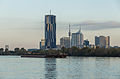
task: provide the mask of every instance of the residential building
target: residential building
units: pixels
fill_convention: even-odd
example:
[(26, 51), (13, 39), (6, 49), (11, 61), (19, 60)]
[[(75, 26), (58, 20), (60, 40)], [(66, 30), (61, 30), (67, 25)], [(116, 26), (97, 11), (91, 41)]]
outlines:
[(109, 48), (110, 46), (110, 36), (104, 37), (106, 36), (98, 36), (100, 37), (95, 36), (95, 45), (100, 47)]

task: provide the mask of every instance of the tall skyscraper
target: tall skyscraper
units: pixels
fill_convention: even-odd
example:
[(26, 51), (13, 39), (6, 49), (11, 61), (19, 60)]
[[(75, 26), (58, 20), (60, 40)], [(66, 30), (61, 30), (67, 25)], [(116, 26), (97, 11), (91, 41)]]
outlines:
[(54, 15), (46, 15), (45, 18), (45, 47), (48, 48), (56, 48), (56, 16)]
[(70, 48), (70, 41), (69, 37), (63, 37), (60, 39), (60, 43), (61, 47)]
[(95, 45), (100, 47), (109, 48), (110, 46), (110, 36), (104, 37), (106, 36), (98, 36), (100, 37), (95, 36)]
[(71, 46), (75, 46), (81, 48), (83, 47), (84, 39), (84, 37), (81, 31), (81, 29), (76, 33), (72, 33)]

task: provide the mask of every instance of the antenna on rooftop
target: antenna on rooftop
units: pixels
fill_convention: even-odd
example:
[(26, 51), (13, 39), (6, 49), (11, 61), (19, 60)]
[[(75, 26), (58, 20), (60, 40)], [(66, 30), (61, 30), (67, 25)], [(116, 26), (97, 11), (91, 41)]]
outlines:
[(50, 11), (50, 16), (51, 14), (51, 9)]

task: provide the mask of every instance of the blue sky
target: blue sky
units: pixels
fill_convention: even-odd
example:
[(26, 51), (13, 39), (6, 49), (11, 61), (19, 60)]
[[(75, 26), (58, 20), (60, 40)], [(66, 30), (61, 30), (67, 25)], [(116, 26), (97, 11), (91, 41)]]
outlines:
[(72, 32), (74, 32), (78, 31), (78, 26), (76, 25), (84, 24), (87, 26), (82, 26), (83, 30), (82, 32), (83, 32), (85, 39), (89, 39), (92, 44), (94, 44), (94, 36), (97, 35), (110, 35), (111, 37), (111, 46), (118, 45), (120, 46), (120, 41), (119, 43), (120, 37), (119, 33), (120, 27), (120, 1), (118, 0), (0, 0), (0, 43), (0, 47), (4, 47), (5, 44), (9, 44), (11, 49), (15, 48), (16, 47), (35, 48), (38, 48), (40, 39), (43, 38), (44, 38), (44, 15), (49, 14), (50, 9), (52, 10), (52, 14), (55, 14), (57, 17), (57, 44), (59, 44), (59, 38), (63, 36), (67, 36), (68, 29), (68, 26), (69, 22), (72, 26), (72, 28), (76, 28), (77, 29), (72, 29)]

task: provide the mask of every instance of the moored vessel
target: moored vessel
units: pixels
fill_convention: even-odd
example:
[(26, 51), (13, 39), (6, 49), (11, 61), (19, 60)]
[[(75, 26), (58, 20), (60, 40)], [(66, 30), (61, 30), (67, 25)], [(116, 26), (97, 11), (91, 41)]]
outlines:
[(68, 56), (65, 54), (59, 54), (61, 55), (57, 54), (59, 55), (21, 55), (21, 57), (25, 57), (34, 58), (66, 58)]

